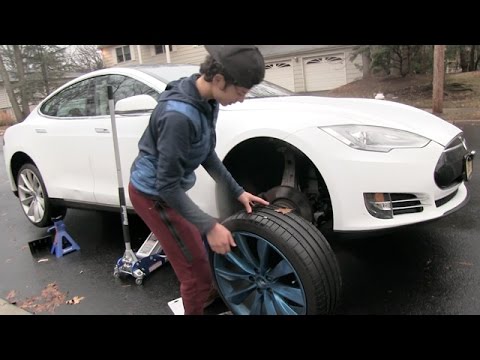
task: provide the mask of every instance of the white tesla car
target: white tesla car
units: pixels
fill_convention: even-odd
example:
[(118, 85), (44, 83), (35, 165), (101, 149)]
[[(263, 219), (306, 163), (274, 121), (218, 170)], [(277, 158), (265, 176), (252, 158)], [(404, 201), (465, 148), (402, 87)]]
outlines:
[[(336, 232), (360, 232), (392, 228), (439, 218), (457, 210), (469, 200), (465, 182), (471, 177), (474, 152), (470, 151), (459, 128), (427, 112), (395, 102), (371, 99), (295, 96), (286, 90), (265, 82), (251, 90), (249, 98), (243, 103), (221, 108), (217, 125), (217, 153), (236, 179), (246, 190), (262, 196), (277, 205), (292, 208), (299, 214), (319, 227), (329, 227)], [(144, 101), (146, 94), (156, 99), (170, 81), (197, 71), (199, 67), (190, 65), (161, 65), (103, 69), (80, 77), (58, 89), (37, 106), (25, 121), (9, 128), (4, 135), (4, 156), (11, 187), (28, 219), (40, 228), (49, 225), (52, 217), (63, 215), (68, 207), (118, 210), (118, 189), (114, 151), (107, 95), (107, 85), (113, 86), (117, 111), (116, 119), (124, 184), (128, 184), (130, 167), (138, 152), (137, 143), (147, 125), (154, 101)], [(224, 218), (239, 210), (239, 203), (227, 197), (202, 168), (197, 171), (197, 184), (188, 194), (205, 211), (215, 217)]]

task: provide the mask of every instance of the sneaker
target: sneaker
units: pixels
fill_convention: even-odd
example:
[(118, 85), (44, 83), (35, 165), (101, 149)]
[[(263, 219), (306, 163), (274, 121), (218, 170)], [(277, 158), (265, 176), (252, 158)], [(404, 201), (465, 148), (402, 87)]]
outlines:
[(217, 290), (213, 287), (212, 288), (208, 296), (207, 300), (206, 300), (204, 305), (204, 309), (208, 307), (214, 303), (220, 296)]

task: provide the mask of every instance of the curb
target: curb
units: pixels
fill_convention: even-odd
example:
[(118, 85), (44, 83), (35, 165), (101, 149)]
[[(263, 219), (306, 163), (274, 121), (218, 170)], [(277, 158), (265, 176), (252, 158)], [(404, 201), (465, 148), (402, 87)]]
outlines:
[(33, 315), (33, 314), (22, 309), (12, 304), (5, 300), (0, 298), (0, 315)]

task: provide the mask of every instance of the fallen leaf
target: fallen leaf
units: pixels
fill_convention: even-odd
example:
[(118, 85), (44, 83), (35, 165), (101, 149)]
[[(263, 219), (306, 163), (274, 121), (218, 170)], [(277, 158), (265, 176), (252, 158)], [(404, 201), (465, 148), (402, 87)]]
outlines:
[(12, 290), (7, 294), (6, 299), (9, 303), (15, 303), (16, 301), (14, 300), (16, 296), (16, 291), (14, 290)]
[(274, 211), (279, 212), (283, 214), (286, 214), (292, 211), (293, 211), (293, 209), (285, 208), (279, 208)]
[(44, 258), (43, 259), (39, 259), (37, 262), (39, 263), (44, 262), (48, 262), (48, 259)]
[(72, 305), (77, 304), (82, 300), (86, 297), (83, 297), (75, 296), (70, 300), (66, 301), (66, 304), (68, 304)]
[(21, 250), (24, 250), (29, 248), (28, 245), (25, 245), (21, 247)]
[(458, 264), (466, 266), (473, 266), (473, 264), (469, 262), (458, 262)]
[(48, 311), (53, 313), (56, 307), (60, 305), (65, 303), (66, 295), (58, 290), (56, 283), (49, 283), (42, 291), (40, 296), (35, 296), (28, 298), (17, 306), (25, 310), (34, 310), (34, 312), (41, 312)]

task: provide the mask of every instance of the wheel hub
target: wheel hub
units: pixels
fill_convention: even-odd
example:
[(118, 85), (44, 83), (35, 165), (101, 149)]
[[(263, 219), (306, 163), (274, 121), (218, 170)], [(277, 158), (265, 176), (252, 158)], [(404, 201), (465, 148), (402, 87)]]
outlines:
[(287, 186), (278, 186), (273, 188), (262, 194), (264, 198), (272, 204), (281, 207), (285, 207), (293, 209), (293, 211), (307, 220), (311, 222), (313, 221), (313, 215), (312, 211), (311, 206), (305, 194), (298, 190), (294, 188)]
[(258, 288), (262, 289), (266, 288), (269, 284), (269, 283), (266, 279), (262, 278), (264, 277), (258, 276), (255, 282), (258, 287)]

